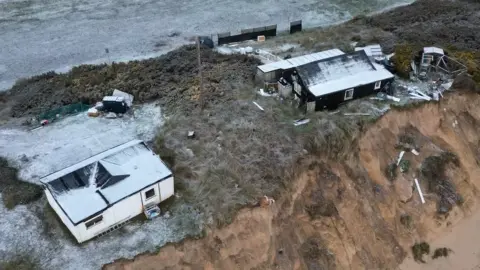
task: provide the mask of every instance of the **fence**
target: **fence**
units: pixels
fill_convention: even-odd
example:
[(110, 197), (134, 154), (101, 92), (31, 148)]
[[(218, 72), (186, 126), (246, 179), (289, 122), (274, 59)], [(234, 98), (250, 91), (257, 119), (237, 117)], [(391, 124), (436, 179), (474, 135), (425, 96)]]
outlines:
[(236, 35), (231, 35), (230, 32), (218, 34), (218, 45), (221, 45), (230, 43), (243, 41), (250, 40), (256, 40), (258, 36), (272, 37), (277, 35), (277, 25), (271, 25), (269, 26), (256, 28), (246, 29), (242, 29), (240, 34)]
[(51, 122), (57, 119), (65, 116), (79, 113), (87, 110), (91, 107), (90, 106), (82, 103), (75, 103), (58, 108), (46, 111), (38, 116), (39, 121), (40, 120), (47, 120)]

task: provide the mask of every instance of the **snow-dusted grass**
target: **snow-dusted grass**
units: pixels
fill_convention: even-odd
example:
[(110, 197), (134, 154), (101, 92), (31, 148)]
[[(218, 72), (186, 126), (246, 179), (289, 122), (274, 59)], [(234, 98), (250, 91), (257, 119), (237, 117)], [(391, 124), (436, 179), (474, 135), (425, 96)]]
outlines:
[[(20, 178), (33, 183), (38, 182), (39, 178), (69, 166), (113, 147), (134, 139), (151, 140), (163, 121), (160, 107), (152, 104), (135, 107), (134, 116), (126, 115), (122, 118), (113, 119), (97, 118), (90, 118), (84, 113), (69, 117), (33, 131), (14, 129), (0, 129), (0, 154), (17, 163), (20, 168)], [(23, 154), (28, 158), (27, 162), (20, 160)]]

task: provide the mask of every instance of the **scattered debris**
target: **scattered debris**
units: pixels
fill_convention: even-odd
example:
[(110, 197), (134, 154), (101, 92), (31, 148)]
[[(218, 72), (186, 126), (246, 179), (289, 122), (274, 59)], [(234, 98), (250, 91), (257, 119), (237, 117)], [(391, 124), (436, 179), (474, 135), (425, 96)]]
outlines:
[(264, 42), (266, 39), (264, 35), (261, 35), (257, 37), (257, 42)]
[(193, 131), (188, 131), (187, 136), (187, 137), (191, 139), (195, 138), (195, 132)]
[(310, 119), (308, 119), (302, 118), (304, 119), (300, 119), (296, 120), (293, 122), (294, 126), (298, 126), (306, 124), (310, 122)]
[(91, 108), (87, 111), (87, 115), (90, 117), (98, 117), (100, 115), (99, 111), (95, 108)]
[(419, 151), (418, 153), (417, 150), (413, 149), (411, 149), (411, 153), (412, 153), (417, 156), (419, 155)]
[(429, 244), (425, 242), (420, 242), (422, 243), (416, 243), (416, 244), (412, 246), (412, 251), (414, 258), (415, 261), (425, 263), (425, 262), (423, 259), (423, 255), (428, 255), (430, 252), (430, 248)]
[(396, 102), (400, 102), (400, 98), (388, 95), (386, 95), (386, 98)]
[(44, 126), (50, 123), (49, 122), (48, 120), (41, 120), (40, 123), (43, 127)]
[(275, 200), (273, 198), (269, 198), (269, 197), (265, 195), (260, 199), (259, 206), (262, 207), (267, 207), (273, 204), (274, 202), (275, 204)]
[(397, 167), (400, 163), (405, 153), (405, 151), (401, 151), (398, 158), (396, 166), (397, 164)]
[(252, 101), (254, 105), (255, 104), (261, 111), (265, 111), (264, 110), (259, 104), (254, 101)]
[(417, 178), (414, 179), (415, 182), (418, 193), (419, 193), (422, 204), (426, 203), (425, 202), (424, 198), (423, 193), (418, 182)]
[(113, 112), (110, 112), (106, 114), (105, 117), (105, 118), (109, 119), (113, 119), (117, 118), (117, 114)]
[(260, 89), (257, 93), (262, 96), (267, 97), (274, 97), (278, 96), (278, 93), (276, 93), (272, 91), (272, 93), (267, 93), (269, 92), (264, 91), (263, 87), (262, 89)]
[(131, 107), (133, 103), (134, 98), (133, 95), (127, 93), (119, 90), (118, 89), (114, 89), (112, 96), (122, 97), (128, 107)]
[(105, 111), (109, 112), (118, 113), (125, 113), (128, 109), (128, 107), (124, 97), (116, 96), (105, 96), (102, 101), (103, 105)]

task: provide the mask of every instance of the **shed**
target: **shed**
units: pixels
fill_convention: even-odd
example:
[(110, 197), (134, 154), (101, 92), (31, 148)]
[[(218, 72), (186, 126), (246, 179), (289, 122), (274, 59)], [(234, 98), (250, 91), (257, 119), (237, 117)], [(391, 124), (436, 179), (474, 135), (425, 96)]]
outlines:
[(133, 140), (98, 154), (71, 166), (46, 176), (41, 179), (48, 202), (75, 238), (80, 243), (119, 227), (134, 217), (142, 213), (145, 208), (156, 205), (172, 196), (174, 192), (173, 179), (172, 173), (156, 154), (151, 151), (142, 141)]
[(295, 94), (301, 99), (301, 103), (314, 102), (314, 106), (315, 110), (321, 110), (325, 108), (329, 108), (334, 109), (341, 103), (354, 99), (366, 96), (382, 90), (389, 87), (395, 76), (381, 66), (371, 62), (364, 50), (361, 50), (356, 52), (332, 57), (300, 66), (296, 68), (297, 72)]
[(280, 61), (270, 63), (258, 66), (257, 69), (257, 78), (265, 82), (275, 82), (279, 80), (282, 75), (283, 71), (291, 70), (299, 66), (324, 59), (344, 54), (345, 53), (338, 49), (331, 49), (329, 50), (323, 51), (291, 58)]
[(384, 56), (380, 44), (372, 44), (374, 45), (370, 45), (363, 47), (355, 47), (355, 51), (359, 51), (361, 50), (365, 51), (365, 52), (368, 57), (377, 58), (382, 57)]

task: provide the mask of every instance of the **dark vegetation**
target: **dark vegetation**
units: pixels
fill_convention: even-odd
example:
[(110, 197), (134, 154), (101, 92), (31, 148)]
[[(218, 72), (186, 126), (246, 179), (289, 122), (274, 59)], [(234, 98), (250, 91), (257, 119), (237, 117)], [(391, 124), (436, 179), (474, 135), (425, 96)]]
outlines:
[[(144, 102), (157, 99), (169, 110), (179, 110), (186, 114), (192, 113), (192, 109), (197, 108), (200, 97), (196, 46), (185, 46), (157, 58), (139, 61), (133, 61), (126, 63), (114, 63), (110, 65), (82, 65), (74, 68), (67, 74), (58, 74), (51, 72), (18, 81), (11, 89), (9, 97), (16, 102), (10, 113), (15, 117), (36, 114), (69, 104), (81, 102), (91, 104), (102, 99), (106, 95), (110, 95), (114, 88), (133, 94), (137, 102)], [(208, 104), (225, 102), (225, 91), (229, 91), (243, 81), (252, 81), (253, 72), (258, 60), (244, 55), (222, 55), (206, 48), (202, 48), (202, 65), (204, 77), (204, 100)]]
[(34, 201), (38, 199), (42, 196), (42, 189), (40, 186), (22, 181), (18, 177), (18, 170), (9, 164), (8, 160), (4, 158), (0, 157), (0, 191), (2, 194), (2, 199), (4, 204), (7, 209), (11, 209), (18, 205), (27, 204)]
[(39, 270), (41, 269), (36, 261), (30, 257), (26, 256), (17, 256), (8, 261), (4, 262), (0, 262), (0, 269), (3, 270)]
[(301, 246), (300, 251), (307, 265), (307, 269), (336, 269), (335, 255), (326, 248), (322, 240), (318, 238), (310, 238), (305, 241)]
[(406, 214), (402, 214), (400, 217), (400, 222), (405, 228), (409, 230), (413, 228), (413, 219), (410, 215)]
[(437, 209), (439, 213), (444, 214), (449, 212), (455, 204), (461, 204), (463, 198), (456, 193), (455, 187), (447, 177), (445, 171), (448, 164), (459, 167), (459, 161), (457, 156), (450, 152), (442, 152), (440, 155), (430, 156), (425, 159), (422, 163), (420, 170), (422, 177), (428, 181), (428, 190), (436, 194), (438, 197)]
[(429, 244), (425, 242), (420, 242), (422, 243), (416, 243), (416, 244), (412, 246), (412, 252), (415, 261), (425, 263), (424, 258), (423, 260), (423, 255), (428, 255), (430, 252), (430, 246)]
[(432, 259), (436, 259), (442, 257), (448, 257), (448, 256), (452, 251), (451, 249), (447, 248), (443, 247), (445, 248), (439, 248), (435, 249), (433, 256), (432, 254)]

